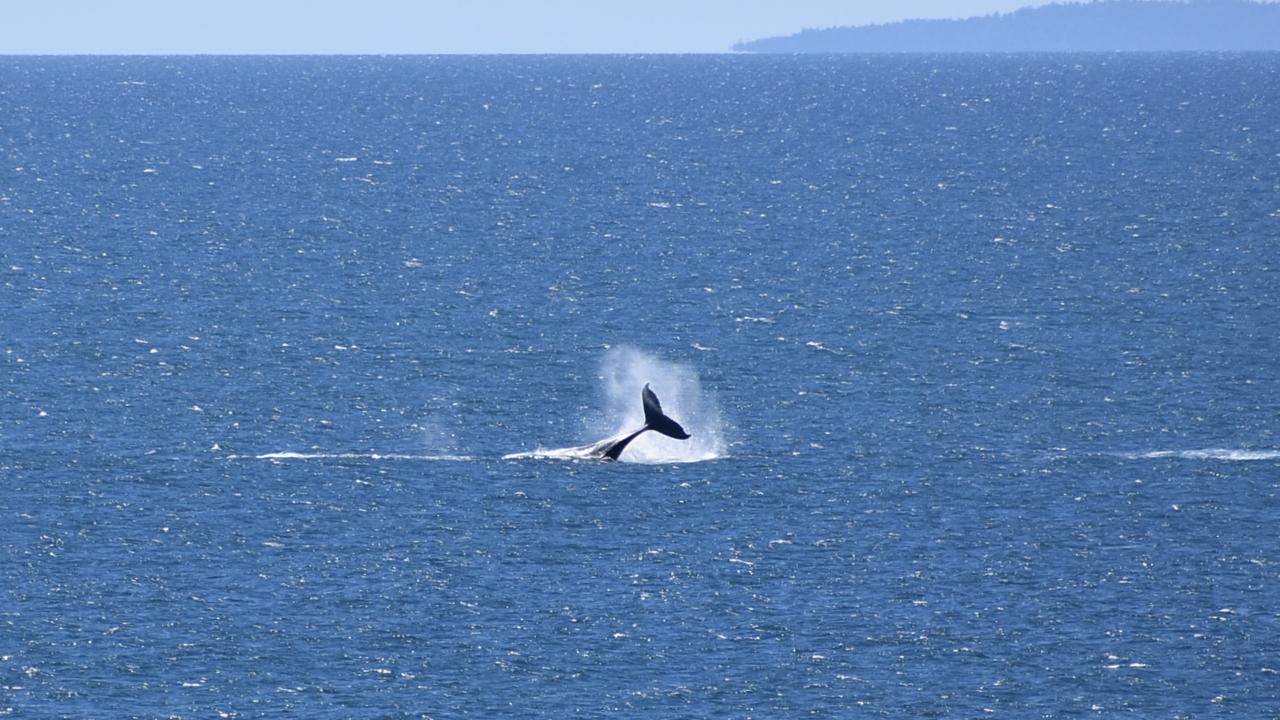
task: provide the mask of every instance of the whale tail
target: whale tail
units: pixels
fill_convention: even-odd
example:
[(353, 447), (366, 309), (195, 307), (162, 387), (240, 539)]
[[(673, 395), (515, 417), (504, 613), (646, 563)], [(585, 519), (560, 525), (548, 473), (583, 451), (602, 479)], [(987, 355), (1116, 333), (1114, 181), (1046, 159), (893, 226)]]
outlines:
[(679, 423), (664, 414), (656, 395), (646, 383), (642, 391), (642, 397), (646, 428), (651, 429), (669, 437), (681, 440), (688, 439), (690, 436)]
[(663, 413), (659, 400), (647, 383), (642, 390), (642, 399), (645, 418), (644, 426), (624, 436), (616, 436), (585, 446), (554, 451), (547, 455), (556, 457), (593, 458), (617, 460), (629, 444), (644, 433), (652, 430), (674, 439), (683, 440), (691, 437), (680, 424)]

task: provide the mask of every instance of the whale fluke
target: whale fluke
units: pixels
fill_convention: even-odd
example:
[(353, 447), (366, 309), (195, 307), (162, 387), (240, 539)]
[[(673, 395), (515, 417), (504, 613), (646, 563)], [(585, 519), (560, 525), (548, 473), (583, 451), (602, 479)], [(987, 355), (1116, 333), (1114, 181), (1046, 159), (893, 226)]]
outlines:
[(647, 383), (642, 390), (642, 399), (645, 417), (645, 426), (669, 437), (680, 440), (688, 439), (690, 436), (681, 425), (663, 413), (660, 402)]
[(691, 437), (679, 423), (665, 414), (655, 393), (646, 384), (642, 390), (642, 400), (645, 417), (644, 426), (628, 434), (604, 439), (590, 445), (552, 450), (542, 450), (530, 453), (518, 453), (506, 456), (508, 458), (531, 457), (550, 457), (572, 459), (598, 459), (617, 460), (629, 444), (643, 433), (652, 430), (674, 439), (683, 440)]
[(557, 457), (596, 457), (603, 460), (616, 460), (633, 440), (652, 429), (670, 438), (689, 439), (690, 435), (664, 412), (658, 398), (646, 382), (639, 399), (644, 403), (644, 427), (622, 436), (613, 437), (581, 447), (570, 447), (555, 451)]
[(631, 442), (646, 431), (653, 430), (672, 438), (682, 440), (691, 437), (680, 424), (665, 414), (656, 395), (646, 383), (642, 391), (642, 400), (645, 417), (645, 426), (618, 439), (611, 438), (583, 448), (587, 456), (613, 460), (618, 460), (621, 454)]

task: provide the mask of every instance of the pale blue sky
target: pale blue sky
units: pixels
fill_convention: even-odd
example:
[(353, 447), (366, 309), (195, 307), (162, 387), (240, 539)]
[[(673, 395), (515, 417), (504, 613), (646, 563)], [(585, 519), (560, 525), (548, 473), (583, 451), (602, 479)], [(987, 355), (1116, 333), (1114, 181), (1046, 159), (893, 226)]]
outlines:
[(1046, 0), (17, 0), (0, 0), (0, 54), (375, 53), (484, 53), (723, 52), (738, 40), (795, 32), (804, 28), (863, 24), (922, 17), (960, 17), (1010, 11), (1024, 6), (1045, 4)]

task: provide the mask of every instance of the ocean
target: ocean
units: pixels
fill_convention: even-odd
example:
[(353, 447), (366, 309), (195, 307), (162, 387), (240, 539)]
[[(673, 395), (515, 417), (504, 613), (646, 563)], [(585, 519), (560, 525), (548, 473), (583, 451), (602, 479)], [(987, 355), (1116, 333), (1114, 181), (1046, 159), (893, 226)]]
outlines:
[[(0, 58), (0, 718), (319, 718), (1278, 717), (1280, 695), (1280, 54), (1086, 55)], [(644, 383), (693, 437), (641, 436), (615, 464), (556, 452), (639, 427)]]

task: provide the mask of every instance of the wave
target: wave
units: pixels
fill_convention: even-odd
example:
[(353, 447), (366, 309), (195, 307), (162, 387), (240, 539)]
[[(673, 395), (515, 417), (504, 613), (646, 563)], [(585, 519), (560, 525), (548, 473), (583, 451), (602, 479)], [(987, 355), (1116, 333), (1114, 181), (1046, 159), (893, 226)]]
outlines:
[(354, 459), (377, 460), (406, 461), (446, 461), (463, 462), (473, 460), (471, 456), (453, 455), (440, 455), (389, 453), (329, 453), (319, 452), (307, 453), (284, 451), (249, 455), (228, 455), (227, 460), (238, 460), (249, 459), (279, 461), (292, 460), (345, 460)]
[(1133, 459), (1171, 459), (1238, 461), (1259, 461), (1280, 460), (1280, 450), (1227, 449), (1223, 448), (1209, 448), (1205, 449), (1177, 450), (1161, 450), (1129, 455)]

